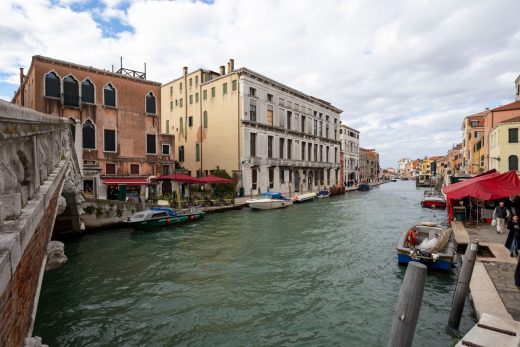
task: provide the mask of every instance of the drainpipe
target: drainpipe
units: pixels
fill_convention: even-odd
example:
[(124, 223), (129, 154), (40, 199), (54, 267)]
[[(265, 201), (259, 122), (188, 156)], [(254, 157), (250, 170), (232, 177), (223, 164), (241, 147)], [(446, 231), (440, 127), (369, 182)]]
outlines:
[(201, 85), (202, 83), (202, 79), (199, 84), (199, 105), (200, 121), (201, 127), (200, 148), (200, 164), (201, 178), (203, 175), (203, 145), (204, 125), (203, 120), (202, 93), (202, 89)]
[[(240, 136), (241, 123), (240, 100), (240, 80), (241, 74), (239, 71), (237, 74), (237, 114), (238, 118), (237, 125), (237, 142), (238, 164), (238, 170), (240, 173), (241, 187), (239, 188), (244, 188), (243, 176), (242, 163), (241, 159)], [(234, 69), (232, 65), (234, 60), (230, 59), (230, 67), (229, 72), (233, 72)], [(252, 190), (251, 192), (251, 197), (252, 195)]]
[(20, 96), (21, 106), (25, 106), (24, 93), (24, 83), (23, 85), (24, 77), (24, 69), (25, 68), (21, 67), (19, 69), (20, 88)]
[(185, 115), (185, 120), (184, 125), (185, 129), (184, 133), (185, 143), (187, 143), (187, 132), (188, 124), (187, 120), (188, 116), (188, 105), (187, 86), (187, 81), (188, 67), (186, 66), (184, 67), (183, 68), (183, 73), (184, 77), (183, 81), (184, 87), (184, 98), (183, 102), (184, 102)]

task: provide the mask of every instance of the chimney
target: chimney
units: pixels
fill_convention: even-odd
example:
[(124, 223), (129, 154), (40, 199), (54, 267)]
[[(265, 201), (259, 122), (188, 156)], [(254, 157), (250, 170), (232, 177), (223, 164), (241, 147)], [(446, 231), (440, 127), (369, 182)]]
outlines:
[(225, 75), (225, 66), (221, 65), (223, 66), (220, 66), (220, 74), (221, 76)]
[(24, 73), (24, 69), (25, 68), (21, 67), (19, 69), (20, 73), (19, 71), (20, 85), (22, 85), (23, 84), (24, 76), (25, 78)]
[(186, 66), (183, 67), (183, 73), (185, 77), (188, 73), (188, 67)]
[(228, 73), (234, 72), (234, 59), (229, 59), (229, 66)]
[(228, 61), (227, 65), (227, 69), (228, 73), (231, 73), (230, 64)]

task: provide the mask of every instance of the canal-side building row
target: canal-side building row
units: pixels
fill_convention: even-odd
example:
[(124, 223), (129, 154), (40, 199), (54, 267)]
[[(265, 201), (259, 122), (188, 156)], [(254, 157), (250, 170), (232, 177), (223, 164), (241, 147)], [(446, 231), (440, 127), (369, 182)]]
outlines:
[(118, 200), (127, 197), (137, 198), (141, 194), (155, 194), (155, 185), (149, 185), (150, 177), (157, 176), (170, 171), (174, 164), (173, 152), (173, 136), (162, 134), (160, 117), (161, 83), (146, 80), (146, 73), (120, 68), (117, 73), (37, 55), (33, 57), (26, 75), (20, 70), (20, 86), (11, 102), (42, 112), (70, 119), (71, 129), (83, 174), (83, 187), (85, 195), (97, 198)]
[(374, 150), (376, 149), (371, 149), (359, 148), (359, 157), (360, 179), (359, 183), (370, 183), (377, 182), (379, 179), (380, 172), (379, 157), (379, 153)]
[(229, 60), (227, 67), (221, 66), (218, 72), (200, 68), (190, 73), (186, 66), (181, 76), (163, 85), (161, 93), (162, 125), (167, 134), (174, 134), (176, 138), (175, 149), (179, 164), (193, 175), (200, 176), (207, 175), (217, 168), (224, 170), (235, 178), (237, 189), (248, 195), (255, 195), (269, 190), (289, 193), (315, 190), (340, 184), (339, 171), (340, 142), (339, 137), (340, 110), (324, 100), (311, 96), (246, 68), (234, 69), (234, 60)]

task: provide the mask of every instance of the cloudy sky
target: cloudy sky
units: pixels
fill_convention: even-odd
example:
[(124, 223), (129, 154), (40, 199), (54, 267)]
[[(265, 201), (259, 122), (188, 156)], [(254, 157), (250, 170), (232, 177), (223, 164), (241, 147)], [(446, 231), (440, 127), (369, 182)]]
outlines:
[(362, 146), (376, 148), (381, 154), (382, 166), (393, 166), (401, 156), (414, 158), (445, 153), (460, 137), (461, 120), (467, 115), (514, 100), (514, 81), (520, 73), (520, 0), (397, 0), (391, 1), (369, 0), (226, 0), (204, 1), (56, 0), (1, 0), (0, 8), (0, 98), (10, 100), (17, 87), (19, 67), (29, 68), (31, 56), (38, 54), (91, 66), (108, 69), (119, 64), (119, 57), (123, 55), (125, 67), (141, 70), (146, 61), (149, 79), (164, 83), (179, 75), (186, 64), (191, 70), (201, 67), (215, 70), (233, 57), (237, 67), (244, 66), (305, 92), (329, 101), (343, 110), (342, 121), (360, 130)]

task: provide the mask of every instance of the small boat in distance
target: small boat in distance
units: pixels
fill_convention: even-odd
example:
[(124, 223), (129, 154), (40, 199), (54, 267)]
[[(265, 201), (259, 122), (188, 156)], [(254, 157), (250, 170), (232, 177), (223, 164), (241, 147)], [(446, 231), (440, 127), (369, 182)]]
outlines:
[(309, 193), (304, 193), (296, 195), (293, 197), (293, 201), (297, 203), (300, 203), (309, 201), (313, 201), (317, 196), (317, 194), (313, 192), (307, 192)]
[(367, 184), (359, 184), (357, 190), (360, 191), (368, 191), (370, 190), (370, 186)]
[(151, 208), (147, 210), (135, 213), (126, 221), (134, 230), (148, 230), (171, 226), (179, 223), (195, 221), (204, 217), (205, 213), (200, 209), (194, 208), (185, 210), (177, 211), (173, 209), (165, 207), (158, 208)]
[(406, 264), (412, 261), (420, 262), (432, 269), (443, 270), (447, 271), (451, 269), (455, 261), (456, 253), (456, 249), (452, 229), (444, 229), (431, 222), (425, 222), (418, 224), (407, 230), (403, 231), (400, 237), (396, 248), (399, 264)]
[(292, 200), (285, 197), (280, 193), (271, 192), (261, 193), (260, 198), (248, 200), (246, 202), (251, 209), (259, 209), (263, 210), (272, 209), (283, 208), (289, 206), (293, 204)]
[(330, 196), (330, 192), (327, 190), (321, 190), (323, 191), (319, 191), (317, 196), (319, 199), (324, 198), (328, 198)]
[(423, 199), (422, 197), (421, 205), (422, 207), (431, 208), (445, 208), (446, 206), (446, 200), (440, 191), (432, 190), (426, 190), (423, 194)]

